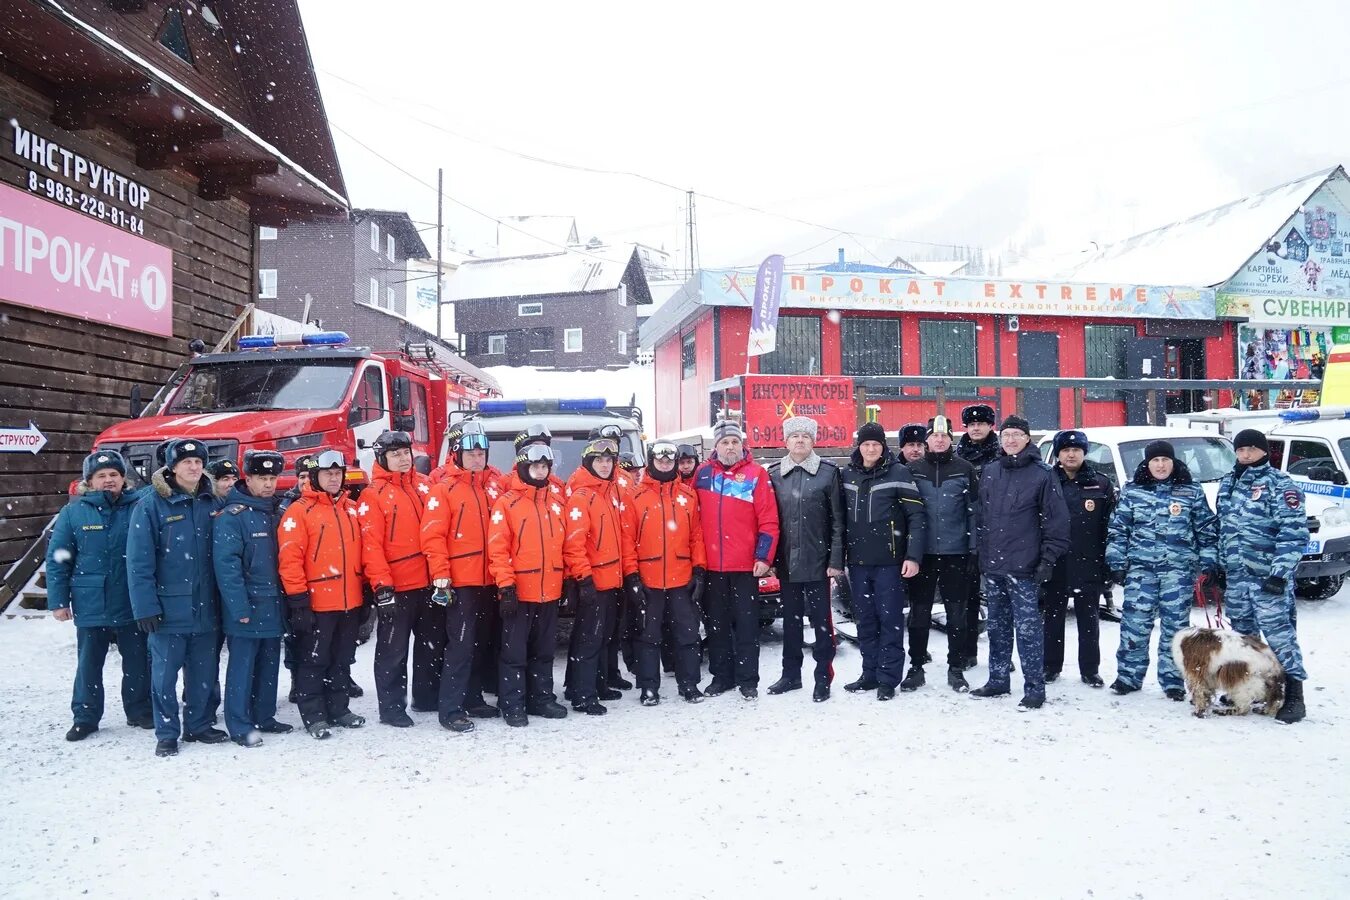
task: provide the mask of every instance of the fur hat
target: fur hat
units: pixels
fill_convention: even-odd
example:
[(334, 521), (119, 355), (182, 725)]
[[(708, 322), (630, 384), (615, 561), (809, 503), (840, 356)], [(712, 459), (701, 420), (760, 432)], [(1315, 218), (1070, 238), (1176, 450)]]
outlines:
[(808, 417), (802, 416), (794, 416), (783, 421), (783, 433), (785, 438), (797, 433), (806, 433), (814, 443), (818, 434), (818, 425), (816, 421)]
[(1000, 428), (1000, 432), (1010, 429), (1019, 430), (1029, 436), (1031, 431), (1030, 426), (1027, 420), (1017, 415), (1010, 415), (1004, 419)]
[(126, 461), (117, 450), (97, 450), (86, 457), (82, 465), (83, 479), (86, 483), (99, 471), (103, 469), (113, 469), (125, 478), (127, 471)]
[(243, 468), (246, 475), (275, 476), (281, 475), (285, 468), (285, 460), (281, 453), (275, 451), (261, 450), (250, 450), (245, 452)]
[[(239, 469), (233, 461), (228, 459), (220, 459), (209, 464), (206, 468), (207, 473), (214, 479), (218, 479), (224, 477), (231, 477), (238, 478), (240, 474)], [(254, 451), (246, 451), (246, 457), (248, 452)]]
[(917, 424), (907, 424), (900, 430), (898, 443), (902, 446), (911, 443), (924, 443), (927, 436), (927, 427)]
[(1057, 457), (1061, 450), (1068, 448), (1077, 448), (1086, 452), (1089, 448), (1089, 443), (1085, 434), (1078, 430), (1064, 430), (1057, 433), (1053, 440), (1053, 456)]
[(165, 465), (171, 473), (176, 465), (184, 459), (197, 458), (205, 465), (209, 460), (205, 444), (195, 439), (177, 439), (169, 442), (165, 450)]
[(992, 426), (996, 424), (996, 417), (993, 409), (990, 405), (978, 404), (965, 407), (962, 412), (961, 418), (963, 425), (979, 422), (987, 423)]
[(744, 432), (738, 423), (732, 420), (723, 419), (718, 421), (714, 426), (713, 433), (714, 442), (720, 441), (723, 437), (735, 437), (745, 441), (745, 436)]
[(859, 446), (865, 442), (872, 441), (880, 443), (885, 447), (887, 443), (885, 431), (881, 424), (877, 422), (867, 422), (860, 426), (857, 431), (857, 437), (856, 442)]
[(1269, 454), (1269, 446), (1265, 435), (1256, 429), (1244, 429), (1237, 434), (1233, 441), (1234, 450), (1246, 447), (1255, 447)]

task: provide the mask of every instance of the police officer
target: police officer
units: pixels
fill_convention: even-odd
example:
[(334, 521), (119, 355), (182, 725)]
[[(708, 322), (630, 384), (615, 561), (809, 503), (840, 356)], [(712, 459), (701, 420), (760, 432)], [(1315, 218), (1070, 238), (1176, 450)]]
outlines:
[(223, 501), (227, 498), (239, 478), (239, 470), (233, 460), (227, 459), (219, 459), (209, 464), (206, 469), (207, 473), (212, 480), (213, 492), (217, 498)]
[(496, 486), (501, 474), (488, 466), (489, 438), (480, 421), (467, 421), (458, 430), (440, 482), (433, 486), (422, 522), (421, 540), (436, 593), (442, 594), (446, 605), (446, 645), (439, 697), (439, 718), (443, 727), (458, 733), (472, 731), (474, 718), (492, 718), (499, 715), (498, 709), (484, 701), (484, 680), (496, 683), (495, 654), (495, 639), (497, 595), (486, 552), (489, 517), (500, 490)]
[(1269, 464), (1267, 438), (1257, 430), (1241, 430), (1233, 442), (1238, 459), (1234, 471), (1223, 478), (1218, 492), (1219, 556), (1226, 578), (1225, 601), (1234, 630), (1243, 634), (1262, 635), (1285, 670), (1285, 699), (1276, 719), (1290, 725), (1306, 716), (1303, 683), (1307, 678), (1297, 637), (1293, 574), (1310, 538), (1303, 495), (1289, 477)]
[(983, 594), (989, 605), (989, 681), (970, 695), (990, 698), (1010, 693), (1011, 656), (1015, 637), (1024, 677), (1024, 695), (1019, 705), (1022, 709), (1038, 709), (1044, 704), (1044, 627), (1039, 608), (1039, 588), (1050, 580), (1055, 564), (1069, 546), (1069, 516), (1057, 478), (1030, 443), (1030, 423), (1016, 415), (1005, 418), (998, 438), (1004, 454), (981, 471), (979, 488), (978, 549)]
[(908, 467), (923, 459), (927, 449), (926, 443), (927, 429), (922, 424), (907, 424), (901, 428), (898, 438), (903, 462)]
[[(980, 476), (983, 467), (994, 461), (1002, 453), (997, 433), (993, 430), (996, 423), (995, 411), (991, 406), (984, 404), (974, 404), (963, 409), (961, 418), (965, 431), (956, 445), (956, 455), (974, 466), (976, 479)], [(978, 627), (982, 598), (980, 578), (978, 572), (978, 558), (973, 563), (972, 582), (966, 606), (966, 620), (971, 626), (967, 647), (969, 652), (963, 664), (963, 669), (970, 669), (977, 665)]]
[(662, 626), (668, 622), (672, 633), (674, 668), (679, 694), (688, 703), (700, 703), (704, 697), (700, 687), (699, 609), (706, 585), (706, 557), (695, 489), (678, 477), (675, 445), (660, 440), (649, 448), (646, 476), (631, 495), (627, 517), (635, 545), (632, 573), (637, 571), (643, 586), (637, 650), (638, 678), (644, 705), (653, 706), (660, 701), (661, 662), (657, 646)]
[(497, 500), (489, 520), (488, 547), (490, 569), (497, 585), (502, 628), (498, 705), (505, 722), (512, 727), (526, 726), (530, 715), (553, 719), (566, 717), (567, 709), (557, 702), (553, 689), (553, 661), (564, 566), (564, 498), (552, 472), (553, 452), (547, 444), (534, 442), (524, 445), (514, 468), (505, 478), (506, 491)]
[(371, 485), (362, 492), (357, 510), (363, 537), (364, 571), (373, 591), (378, 618), (374, 668), (380, 722), (401, 729), (415, 724), (407, 713), (409, 641), (413, 641), (412, 707), (420, 712), (438, 711), (440, 682), (446, 636), (444, 606), (433, 601), (428, 568), (421, 544), (421, 521), (430, 491), (429, 479), (413, 470), (412, 439), (405, 431), (385, 431), (376, 440)]
[(878, 422), (868, 422), (859, 427), (850, 461), (841, 473), (845, 519), (845, 549), (862, 661), (861, 678), (844, 686), (848, 692), (875, 691), (878, 701), (892, 700), (901, 677), (904, 657), (904, 608), (907, 594), (904, 580), (918, 574), (927, 543), (927, 523), (924, 505), (909, 469), (891, 454), (883, 427)]
[[(581, 465), (569, 481), (571, 492), (566, 508), (564, 554), (567, 576), (576, 582), (578, 601), (569, 648), (569, 685), (573, 710), (594, 716), (606, 714), (606, 708), (599, 701), (601, 661), (621, 592), (627, 593), (629, 602), (642, 603), (643, 597), (636, 569), (632, 533), (624, 524), (629, 498), (615, 482), (619, 446), (612, 438), (600, 437), (589, 441), (583, 451)], [(643, 703), (649, 698), (644, 690)]]
[(767, 689), (770, 696), (801, 689), (803, 615), (808, 617), (814, 631), (813, 656), (815, 664), (813, 702), (823, 702), (830, 698), (835, 642), (831, 611), (830, 584), (844, 573), (844, 516), (838, 467), (818, 455), (813, 448), (819, 429), (816, 420), (796, 415), (783, 422), (787, 454), (770, 469), (781, 529), (776, 564), (783, 604), (783, 666), (781, 678)]
[(307, 732), (316, 739), (328, 739), (333, 725), (354, 729), (365, 725), (365, 718), (350, 711), (347, 687), (350, 661), (355, 648), (363, 601), (363, 542), (355, 504), (345, 493), (346, 460), (338, 450), (320, 452), (309, 472), (312, 489), (288, 507), (279, 526), (278, 563), (290, 627), (296, 638), (297, 662), (297, 703)]
[[(147, 634), (151, 657), (151, 689), (157, 741), (156, 756), (177, 756), (179, 735), (186, 741), (213, 744), (228, 740), (227, 733), (211, 727), (209, 704), (213, 686), (218, 687), (218, 656), (219, 605), (212, 561), (212, 515), (220, 505), (204, 472), (208, 457), (205, 445), (193, 439), (171, 440), (165, 449), (166, 466), (156, 471), (132, 512), (127, 550), (128, 579), (132, 606), (139, 628)], [(179, 672), (183, 671), (185, 718), (180, 729), (177, 688)]]
[(137, 497), (126, 489), (126, 461), (116, 450), (97, 450), (84, 459), (77, 495), (58, 514), (48, 546), (46, 560), (47, 606), (58, 621), (75, 621), (78, 660), (71, 705), (73, 723), (65, 739), (78, 742), (98, 730), (104, 707), (103, 669), (109, 645), (116, 640), (123, 673), (121, 695), (128, 726), (153, 728), (149, 690), (150, 668), (146, 637), (136, 626), (128, 591), (126, 558), (129, 521)]
[(1114, 491), (1108, 479), (1084, 460), (1090, 444), (1082, 430), (1065, 430), (1057, 433), (1053, 440), (1054, 472), (1058, 476), (1070, 517), (1070, 544), (1066, 553), (1057, 561), (1050, 580), (1043, 588), (1041, 598), (1044, 621), (1045, 677), (1047, 684), (1058, 679), (1064, 663), (1065, 624), (1068, 602), (1073, 601), (1078, 637), (1078, 663), (1081, 680), (1096, 689), (1104, 686), (1099, 671), (1099, 599), (1109, 588), (1110, 579), (1105, 560), (1108, 526), (1114, 506)]
[(1185, 699), (1183, 677), (1176, 667), (1170, 647), (1175, 633), (1189, 624), (1195, 578), (1201, 572), (1216, 573), (1216, 521), (1202, 490), (1167, 440), (1150, 441), (1130, 483), (1125, 486), (1110, 521), (1106, 560), (1113, 580), (1125, 586), (1117, 664), (1118, 676), (1110, 689), (1119, 696), (1140, 690), (1148, 665), (1151, 633), (1155, 617), (1160, 621), (1158, 679), (1167, 697), (1179, 702)]
[(277, 559), (278, 501), (276, 483), (285, 466), (284, 458), (276, 451), (249, 450), (244, 454), (243, 479), (233, 486), (223, 510), (217, 514), (213, 528), (213, 563), (221, 597), (222, 623), (229, 649), (224, 697), (225, 724), (232, 740), (244, 747), (256, 747), (262, 743), (261, 733), (282, 734), (291, 732), (294, 727), (276, 720), (277, 692), (283, 630), (284, 604)]
[(977, 483), (974, 466), (954, 454), (949, 422), (944, 416), (936, 416), (928, 430), (923, 457), (908, 465), (924, 504), (927, 521), (925, 552), (917, 575), (911, 580), (909, 632), (911, 666), (900, 686), (902, 691), (912, 691), (926, 683), (923, 667), (929, 658), (928, 647), (932, 607), (939, 590), (946, 610), (949, 688), (961, 694), (970, 690), (963, 673), (965, 661), (975, 654), (975, 623), (968, 621), (967, 614), (975, 562)]

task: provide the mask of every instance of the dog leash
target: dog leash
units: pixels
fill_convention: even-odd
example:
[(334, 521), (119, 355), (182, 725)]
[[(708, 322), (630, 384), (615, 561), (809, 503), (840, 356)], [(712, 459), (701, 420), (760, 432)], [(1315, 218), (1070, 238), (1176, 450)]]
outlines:
[(1211, 585), (1210, 579), (1203, 573), (1197, 577), (1194, 587), (1195, 596), (1206, 617), (1207, 627), (1212, 629), (1217, 628), (1222, 629), (1226, 627), (1223, 620), (1222, 607), (1222, 592), (1218, 590), (1217, 585), (1213, 585), (1214, 591), (1215, 620), (1211, 622), (1209, 610), (1208, 595), (1208, 589)]

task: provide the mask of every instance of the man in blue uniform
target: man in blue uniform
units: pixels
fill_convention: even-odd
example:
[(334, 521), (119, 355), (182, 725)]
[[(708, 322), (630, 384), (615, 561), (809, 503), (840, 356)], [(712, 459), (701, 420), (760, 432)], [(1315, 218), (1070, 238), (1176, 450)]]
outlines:
[(292, 726), (276, 721), (277, 692), (283, 630), (283, 592), (280, 585), (277, 555), (278, 498), (275, 485), (286, 464), (279, 452), (249, 450), (244, 457), (243, 480), (235, 483), (213, 525), (213, 563), (222, 605), (222, 625), (229, 649), (224, 700), (225, 721), (230, 737), (241, 746), (256, 747), (262, 743), (261, 733), (285, 734), (293, 730)]
[(149, 659), (145, 636), (136, 627), (127, 588), (126, 549), (129, 521), (137, 498), (125, 490), (126, 462), (116, 450), (96, 450), (83, 462), (83, 477), (74, 499), (57, 515), (46, 557), (47, 604), (57, 621), (75, 621), (78, 661), (71, 706), (74, 724), (65, 736), (68, 741), (79, 741), (98, 730), (104, 707), (103, 668), (110, 642), (116, 641), (122, 664), (122, 700), (128, 726), (153, 728), (149, 694)]
[(1296, 613), (1293, 589), (1295, 569), (1308, 544), (1309, 534), (1303, 496), (1289, 476), (1269, 465), (1267, 438), (1255, 429), (1242, 430), (1233, 440), (1238, 462), (1233, 472), (1223, 478), (1218, 492), (1219, 558), (1226, 576), (1225, 602), (1234, 630), (1243, 634), (1262, 635), (1286, 671), (1285, 701), (1276, 719), (1289, 725), (1306, 716), (1303, 688), (1306, 675), (1296, 633)]

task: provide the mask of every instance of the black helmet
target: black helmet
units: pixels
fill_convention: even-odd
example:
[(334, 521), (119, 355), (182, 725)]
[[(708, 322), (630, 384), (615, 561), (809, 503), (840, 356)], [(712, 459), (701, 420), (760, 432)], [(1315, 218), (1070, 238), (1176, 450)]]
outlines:
[(546, 446), (551, 446), (552, 433), (546, 426), (537, 424), (529, 426), (517, 434), (514, 440), (514, 448), (518, 456), (523, 448), (531, 444), (540, 443)]
[[(601, 457), (608, 457), (612, 460), (617, 460), (619, 452), (617, 441), (607, 437), (595, 437), (586, 444), (582, 456), (582, 466), (593, 475), (600, 478), (594, 469), (594, 461)], [(613, 474), (611, 469), (611, 479)]]
[(589, 435), (589, 439), (604, 438), (619, 442), (622, 436), (622, 430), (620, 426), (616, 424), (607, 424), (592, 429)]
[(387, 469), (386, 461), (388, 453), (393, 450), (412, 448), (412, 440), (410, 435), (403, 431), (385, 431), (379, 435), (373, 445), (376, 459), (380, 466)]
[(543, 479), (536, 479), (530, 476), (529, 470), (532, 464), (540, 462), (546, 463), (550, 468), (550, 476), (554, 460), (554, 453), (547, 444), (531, 444), (524, 446), (516, 458), (516, 471), (521, 480), (527, 484), (540, 489), (548, 485), (549, 475), (545, 475)]
[(345, 474), (347, 465), (343, 454), (337, 450), (326, 450), (314, 457), (307, 466), (312, 486), (316, 491), (322, 491), (319, 482), (319, 473), (324, 470), (339, 469)]
[(636, 456), (631, 452), (625, 451), (619, 455), (618, 461), (620, 467), (627, 471), (635, 471), (640, 467)]
[(686, 443), (681, 443), (677, 445), (677, 463), (681, 460), (688, 458), (699, 462), (699, 454), (692, 444)]

